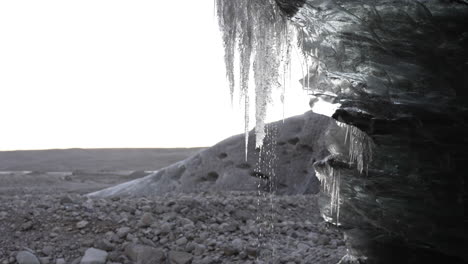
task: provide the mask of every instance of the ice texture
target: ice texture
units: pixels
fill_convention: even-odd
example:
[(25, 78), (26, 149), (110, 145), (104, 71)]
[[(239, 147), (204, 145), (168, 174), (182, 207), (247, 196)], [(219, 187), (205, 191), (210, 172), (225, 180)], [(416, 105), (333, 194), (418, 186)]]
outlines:
[[(299, 49), (296, 54), (299, 58), (304, 77), (301, 81), (303, 88), (309, 91), (311, 95), (331, 106), (337, 107), (342, 106), (334, 100), (343, 87), (350, 83), (359, 83), (361, 76), (350, 73), (341, 73), (327, 66), (326, 60), (327, 54), (320, 54), (319, 49), (322, 45), (331, 46), (335, 57), (339, 59), (345, 55), (344, 46), (330, 38), (331, 32), (336, 32), (338, 24), (320, 19), (315, 8), (302, 8), (293, 17), (288, 17), (281, 12), (279, 5), (273, 0), (239, 0), (233, 1), (215, 0), (219, 25), (222, 32), (225, 55), (226, 72), (232, 98), (236, 87), (235, 66), (236, 55), (239, 60), (239, 84), (240, 94), (244, 101), (245, 115), (245, 157), (248, 158), (249, 107), (249, 79), (252, 70), (255, 88), (255, 142), (256, 148), (261, 148), (266, 135), (265, 126), (268, 105), (271, 101), (271, 94), (274, 89), (282, 88), (282, 99), (284, 99), (286, 83), (291, 69), (291, 54), (295, 45)], [(348, 158), (349, 163), (353, 164), (361, 174), (372, 159), (372, 152), (373, 144), (372, 139), (359, 129), (337, 121), (337, 126), (346, 131), (343, 138), (347, 153), (335, 153)], [(324, 187), (324, 191), (331, 195), (331, 214), (335, 214), (337, 220), (339, 216), (340, 175), (331, 168), (317, 173)], [(336, 152), (331, 143), (330, 154)], [(345, 12), (352, 20), (357, 18)]]
[(341, 199), (340, 200), (340, 195), (341, 175), (340, 170), (337, 170), (328, 164), (326, 164), (323, 170), (316, 170), (316, 175), (319, 180), (324, 191), (330, 195), (330, 199), (329, 210), (326, 214), (322, 214), (322, 217), (328, 222), (332, 223), (336, 225), (340, 225), (339, 219)]
[(256, 147), (261, 148), (265, 135), (265, 123), (268, 105), (271, 101), (271, 91), (281, 87), (282, 77), (288, 68), (290, 60), (291, 42), (290, 32), (291, 26), (287, 17), (283, 14), (274, 0), (239, 0), (235, 1), (215, 0), (216, 10), (224, 44), (226, 72), (232, 99), (236, 85), (235, 80), (235, 56), (239, 56), (239, 83), (240, 95), (244, 99), (245, 109), (245, 119), (246, 147), (248, 144), (249, 112), (249, 81), (251, 69), (253, 73), (255, 88), (255, 117)]
[(337, 122), (338, 126), (346, 129), (344, 143), (348, 145), (348, 154), (350, 163), (354, 164), (359, 172), (362, 173), (367, 167), (372, 160), (372, 156), (374, 145), (372, 138), (358, 128), (341, 122)]

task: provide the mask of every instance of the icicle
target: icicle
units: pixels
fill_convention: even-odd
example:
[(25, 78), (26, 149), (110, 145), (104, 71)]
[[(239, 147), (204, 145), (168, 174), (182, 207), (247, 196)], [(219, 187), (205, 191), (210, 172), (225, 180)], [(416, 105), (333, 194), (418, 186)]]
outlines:
[(330, 195), (329, 216), (324, 215), (324, 218), (328, 221), (334, 224), (339, 225), (339, 216), (341, 200), (340, 199), (341, 174), (341, 172), (336, 170), (327, 163), (323, 169), (316, 170), (316, 174), (318, 178), (321, 183), (324, 192)]
[(368, 171), (368, 165), (372, 160), (372, 156), (374, 144), (373, 141), (367, 134), (356, 127), (347, 125), (346, 127), (345, 140), (345, 144), (348, 137), (349, 139), (349, 158), (351, 163), (355, 163), (358, 170), (361, 174), (364, 170), (365, 167)]
[[(280, 12), (275, 0), (216, 0), (219, 25), (222, 31), (225, 54), (226, 73), (229, 83), (232, 101), (235, 86), (234, 79), (234, 60), (236, 49), (238, 50), (240, 62), (240, 89), (245, 101), (247, 111), (249, 102), (248, 93), (249, 74), (251, 65), (254, 73), (255, 87), (256, 119), (255, 117), (256, 147), (261, 147), (265, 134), (265, 121), (268, 105), (271, 101), (271, 89), (282, 87), (279, 81), (281, 64), (289, 60), (289, 53), (290, 41), (288, 37), (290, 27), (287, 19)], [(247, 112), (245, 123), (248, 128)]]
[(248, 152), (249, 134), (249, 98), (246, 94), (244, 99), (245, 101), (245, 115), (244, 119), (245, 125), (244, 129), (245, 137), (245, 160), (247, 163), (248, 159)]

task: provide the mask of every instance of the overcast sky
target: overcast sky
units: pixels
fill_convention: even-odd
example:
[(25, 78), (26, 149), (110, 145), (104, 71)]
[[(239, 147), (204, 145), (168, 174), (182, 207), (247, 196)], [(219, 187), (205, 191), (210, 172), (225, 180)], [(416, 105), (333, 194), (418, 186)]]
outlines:
[[(222, 46), (213, 8), (213, 1), (181, 0), (177, 1), (65, 0), (0, 1), (0, 150), (66, 148), (155, 147), (186, 147), (209, 146), (229, 136), (243, 131), (243, 114), (236, 99), (232, 108), (225, 78)], [(298, 83), (288, 90), (286, 95), (285, 116), (297, 115), (308, 110), (308, 100)], [(269, 120), (281, 119), (282, 106), (276, 104)]]

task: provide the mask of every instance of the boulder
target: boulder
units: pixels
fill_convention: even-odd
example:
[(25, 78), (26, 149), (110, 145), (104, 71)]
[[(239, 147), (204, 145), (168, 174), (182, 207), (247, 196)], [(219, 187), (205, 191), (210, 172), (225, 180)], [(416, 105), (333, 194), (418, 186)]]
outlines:
[(105, 264), (107, 259), (108, 253), (105, 251), (99, 249), (91, 248), (90, 248), (85, 251), (85, 255), (83, 257), (80, 262), (80, 264)]
[(38, 258), (35, 255), (28, 251), (20, 251), (16, 256), (16, 260), (18, 263), (19, 264), (40, 264), (40, 262)]
[(125, 247), (125, 253), (134, 263), (139, 264), (160, 264), (165, 263), (165, 254), (162, 249), (156, 248), (149, 246), (132, 243)]
[(172, 264), (190, 264), (193, 258), (193, 254), (192, 256), (190, 253), (178, 251), (171, 251), (168, 253), (169, 263)]

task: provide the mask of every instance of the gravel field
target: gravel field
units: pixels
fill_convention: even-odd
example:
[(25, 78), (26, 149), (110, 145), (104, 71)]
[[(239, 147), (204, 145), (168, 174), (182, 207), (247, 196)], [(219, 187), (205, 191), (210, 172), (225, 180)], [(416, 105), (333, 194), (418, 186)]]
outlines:
[(94, 264), (105, 263), (303, 263), (337, 263), (346, 251), (341, 233), (330, 228), (322, 221), (317, 210), (315, 196), (280, 196), (274, 197), (267, 194), (235, 192), (223, 193), (173, 194), (158, 197), (130, 198), (92, 199), (80, 194), (62, 194), (0, 195), (0, 264), (73, 263)]

